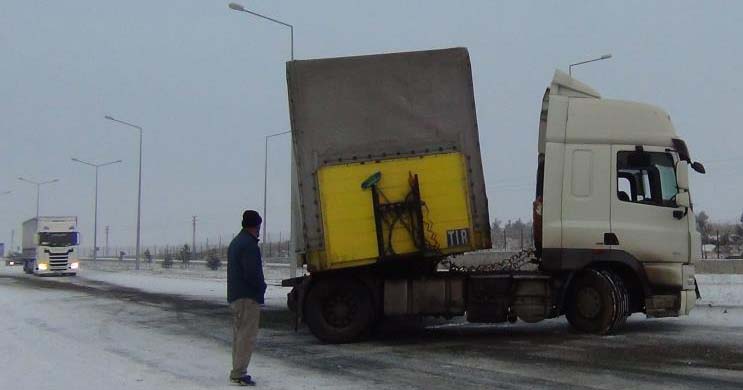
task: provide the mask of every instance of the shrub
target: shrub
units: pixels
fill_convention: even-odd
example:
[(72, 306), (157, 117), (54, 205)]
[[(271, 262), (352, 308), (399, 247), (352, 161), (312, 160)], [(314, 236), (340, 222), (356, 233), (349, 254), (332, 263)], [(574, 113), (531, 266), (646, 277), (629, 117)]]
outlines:
[(186, 244), (180, 249), (180, 250), (177, 256), (177, 258), (183, 263), (186, 267), (191, 259), (192, 252), (190, 247)]
[(161, 265), (162, 267), (168, 269), (172, 267), (174, 262), (172, 256), (168, 253), (166, 253), (163, 258), (163, 261)]
[(210, 253), (207, 259), (206, 264), (207, 267), (212, 270), (217, 270), (222, 266), (222, 262), (220, 258), (216, 255), (217, 254), (213, 252), (211, 253)]

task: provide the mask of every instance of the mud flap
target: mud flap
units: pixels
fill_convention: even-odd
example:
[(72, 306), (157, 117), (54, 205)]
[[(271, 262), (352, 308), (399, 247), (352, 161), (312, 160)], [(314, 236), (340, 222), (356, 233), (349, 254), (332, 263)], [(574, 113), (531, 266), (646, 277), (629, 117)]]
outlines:
[[(302, 321), (303, 307), (307, 289), (309, 286), (309, 278), (305, 277), (291, 279), (293, 288), (287, 295), (287, 307), (294, 313), (293, 319), (295, 332), (298, 332), (299, 325)], [(282, 285), (286, 282), (285, 280)]]

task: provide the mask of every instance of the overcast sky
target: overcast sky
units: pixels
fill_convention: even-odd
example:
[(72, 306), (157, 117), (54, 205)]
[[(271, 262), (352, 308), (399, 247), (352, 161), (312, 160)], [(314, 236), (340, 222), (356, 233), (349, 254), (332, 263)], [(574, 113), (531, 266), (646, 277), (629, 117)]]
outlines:
[[(123, 159), (123, 164), (100, 168), (99, 242), (102, 247), (104, 226), (111, 225), (111, 245), (133, 245), (136, 225), (137, 131), (103, 119), (108, 114), (144, 126), (142, 237), (143, 245), (191, 242), (191, 216), (198, 216), (198, 237), (214, 243), (221, 234), (226, 241), (238, 228), (241, 209), (262, 207), (264, 135), (289, 129), (284, 62), (289, 58), (289, 33), (284, 27), (227, 9), (227, 2), (202, 0), (113, 2), (86, 0), (54, 1), (4, 0), (0, 20), (0, 191), (13, 190), (11, 195), (0, 195), (0, 242), (9, 242), (11, 230), (16, 228), (16, 245), (20, 223), (35, 214), (35, 187), (17, 180), (18, 175), (37, 180), (59, 178), (61, 182), (42, 187), (41, 215), (78, 215), (86, 246), (92, 246), (94, 169), (70, 161), (71, 156), (95, 162)], [(535, 171), (538, 116), (542, 95), (555, 69), (609, 52), (613, 59), (575, 68), (574, 75), (609, 97), (653, 103), (666, 109), (696, 158), (707, 165), (707, 176), (694, 176), (692, 194), (698, 210), (706, 210), (714, 219), (737, 220), (742, 210), (743, 130), (740, 125), (743, 78), (743, 2), (491, 1), (260, 1), (244, 3), (251, 9), (295, 25), (295, 58), (316, 58), (463, 46), (469, 49), (474, 74), (476, 101), (491, 218), (529, 220)], [(283, 136), (271, 140), (269, 158), (269, 231), (275, 235), (289, 231), (289, 137)]]

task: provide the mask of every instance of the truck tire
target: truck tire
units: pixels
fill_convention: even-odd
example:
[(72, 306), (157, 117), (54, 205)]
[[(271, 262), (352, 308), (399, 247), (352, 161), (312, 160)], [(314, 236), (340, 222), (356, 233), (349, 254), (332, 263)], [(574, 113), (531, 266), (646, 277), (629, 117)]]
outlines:
[(372, 300), (368, 288), (359, 282), (352, 280), (338, 280), (326, 279), (317, 281), (311, 286), (304, 303), (304, 319), (312, 333), (323, 342), (332, 343), (346, 343), (355, 341), (368, 334), (373, 320), (373, 309)]
[(618, 297), (617, 312), (612, 327), (609, 333), (613, 333), (619, 330), (626, 322), (627, 317), (630, 315), (630, 303), (629, 294), (625, 284), (621, 276), (613, 271), (603, 270), (602, 273), (611, 281), (616, 293), (617, 299)]
[(567, 307), (566, 316), (572, 327), (581, 332), (604, 335), (610, 333), (623, 323), (627, 315), (629, 307), (628, 296), (622, 280), (612, 272), (593, 269), (586, 269), (579, 274), (572, 285), (570, 297)]

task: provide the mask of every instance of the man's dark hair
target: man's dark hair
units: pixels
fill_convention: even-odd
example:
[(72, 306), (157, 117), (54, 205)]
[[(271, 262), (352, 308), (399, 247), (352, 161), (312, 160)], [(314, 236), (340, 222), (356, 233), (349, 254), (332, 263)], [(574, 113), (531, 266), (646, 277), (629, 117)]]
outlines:
[(255, 227), (261, 225), (262, 219), (260, 215), (257, 211), (251, 210), (247, 210), (243, 213), (242, 220), (242, 228)]

